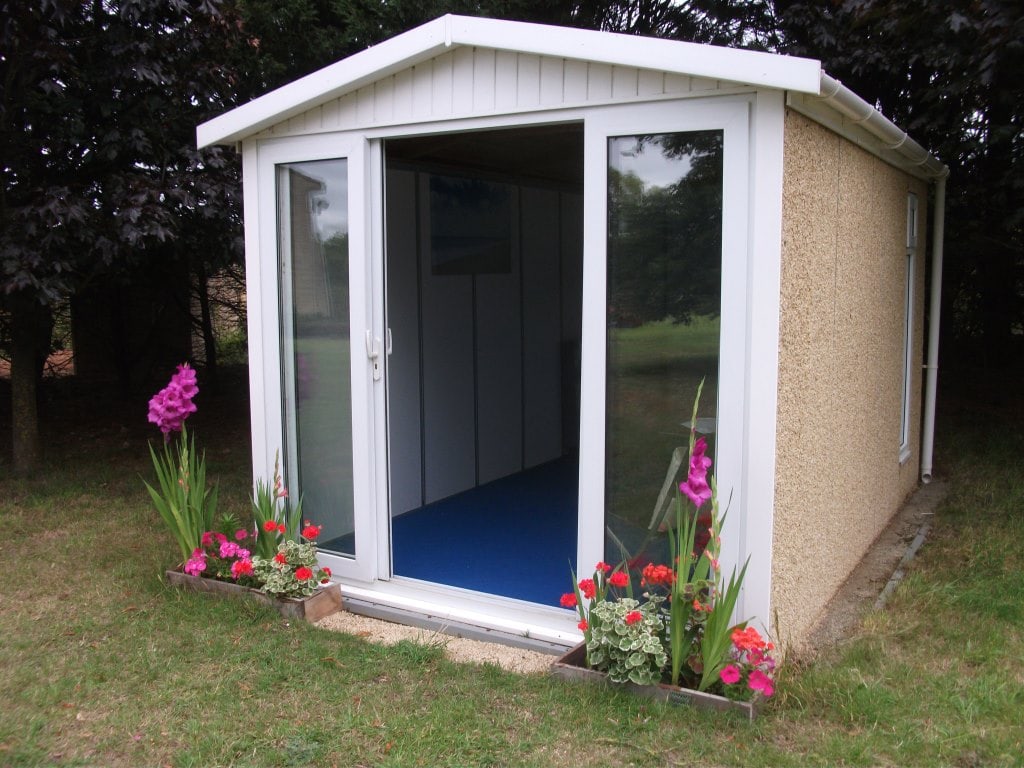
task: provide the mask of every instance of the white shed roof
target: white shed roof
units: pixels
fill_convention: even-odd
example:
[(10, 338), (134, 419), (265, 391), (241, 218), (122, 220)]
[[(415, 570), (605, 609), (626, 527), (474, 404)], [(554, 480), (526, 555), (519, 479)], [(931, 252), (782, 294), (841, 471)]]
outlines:
[(198, 147), (235, 143), (362, 87), (459, 47), (483, 48), (665, 72), (788, 92), (789, 106), (855, 140), (896, 165), (926, 179), (944, 176), (948, 171), (942, 163), (845, 86), (824, 73), (818, 60), (692, 43), (496, 19), (445, 15), (305, 76), (196, 127)]
[(294, 81), (197, 127), (198, 146), (232, 143), (385, 76), (431, 58), (456, 46), (480, 47), (663, 71), (766, 87), (816, 94), (820, 88), (821, 66), (815, 60), (706, 45), (505, 20), (445, 15)]

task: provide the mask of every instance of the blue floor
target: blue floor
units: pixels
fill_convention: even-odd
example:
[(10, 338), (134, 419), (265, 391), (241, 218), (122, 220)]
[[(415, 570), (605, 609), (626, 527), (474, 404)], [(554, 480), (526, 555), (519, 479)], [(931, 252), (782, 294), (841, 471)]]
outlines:
[[(392, 521), (392, 562), (395, 575), (557, 607), (560, 596), (571, 589), (570, 567), (576, 570), (578, 465), (575, 459), (561, 459), (503, 478), (395, 517)], [(352, 551), (352, 535), (320, 543), (321, 550)]]
[(577, 500), (578, 472), (576, 460), (560, 460), (503, 478), (396, 517), (392, 522), (393, 572), (397, 575), (548, 605), (558, 605), (559, 597), (571, 587), (570, 567), (575, 568), (577, 537)]

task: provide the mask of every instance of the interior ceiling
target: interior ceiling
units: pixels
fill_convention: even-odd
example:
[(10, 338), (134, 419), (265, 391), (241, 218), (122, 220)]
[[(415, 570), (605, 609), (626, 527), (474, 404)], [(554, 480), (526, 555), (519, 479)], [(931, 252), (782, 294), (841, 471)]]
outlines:
[(390, 140), (385, 141), (385, 154), (388, 159), (421, 165), (428, 165), (500, 176), (510, 176), (576, 186), (582, 185), (583, 176), (583, 124), (560, 124), (510, 129), (453, 133)]

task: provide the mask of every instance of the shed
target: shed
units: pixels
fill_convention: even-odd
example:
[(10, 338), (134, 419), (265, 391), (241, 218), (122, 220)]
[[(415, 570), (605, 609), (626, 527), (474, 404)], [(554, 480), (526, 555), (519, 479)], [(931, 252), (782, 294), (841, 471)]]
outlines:
[[(280, 452), (290, 493), (303, 496), (305, 516), (323, 525), (320, 549), (354, 610), (559, 646), (578, 640), (575, 616), (557, 605), (573, 571), (586, 575), (596, 562), (664, 556), (658, 498), (675, 484), (673, 454), (688, 441), (694, 392), (705, 381), (697, 430), (708, 437), (728, 514), (723, 537), (725, 567), (750, 562), (737, 614), (754, 619), (786, 644), (798, 641), (917, 484), (930, 476), (945, 166), (810, 59), (491, 19), (444, 16), (311, 74), (197, 127), (198, 145), (235, 144), (243, 159), (253, 464), (264, 478)], [(924, 379), (926, 209), (935, 182), (928, 383)]]

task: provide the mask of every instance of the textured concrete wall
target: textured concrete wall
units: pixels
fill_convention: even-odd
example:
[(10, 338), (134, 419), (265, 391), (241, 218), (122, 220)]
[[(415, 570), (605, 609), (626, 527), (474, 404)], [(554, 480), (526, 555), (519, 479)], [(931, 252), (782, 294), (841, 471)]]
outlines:
[[(921, 403), (926, 186), (823, 127), (794, 112), (786, 112), (778, 416), (772, 603), (779, 640), (798, 645), (824, 607), (918, 482)], [(918, 194), (919, 242), (916, 259), (910, 457), (902, 465), (899, 459), (904, 359), (906, 224), (908, 191)]]

